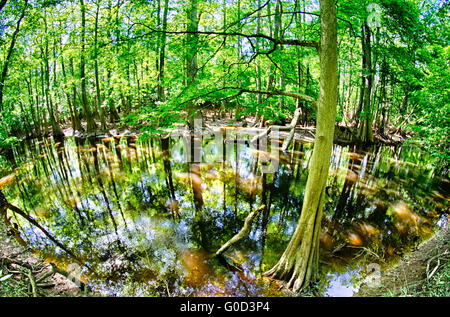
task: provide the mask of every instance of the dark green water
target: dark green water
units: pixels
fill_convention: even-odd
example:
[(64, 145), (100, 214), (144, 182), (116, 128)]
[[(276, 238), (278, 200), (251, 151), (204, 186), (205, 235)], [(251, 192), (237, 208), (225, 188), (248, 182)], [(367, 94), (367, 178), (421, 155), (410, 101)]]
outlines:
[[(283, 296), (261, 273), (271, 268), (279, 258), (293, 233), (300, 214), (312, 145), (296, 142), (286, 154), (281, 155), (275, 173), (261, 173), (262, 164), (256, 152), (245, 145), (233, 145), (223, 163), (189, 164), (184, 162), (182, 153), (158, 139), (144, 140), (124, 137), (86, 140), (67, 138), (60, 142), (48, 139), (26, 143), (15, 149), (16, 169), (9, 171), (16, 178), (3, 189), (9, 201), (28, 213), (86, 264), (80, 267), (73, 258), (52, 243), (42, 232), (19, 217), (12, 216), (12, 221), (18, 224), (22, 239), (42, 255), (85, 280), (94, 291), (103, 295), (132, 296)], [(321, 239), (321, 279), (317, 285), (318, 292), (327, 296), (351, 296), (368, 276), (368, 270), (374, 267), (384, 270), (419, 243), (431, 236), (438, 226), (446, 226), (449, 198), (449, 181), (435, 176), (432, 167), (427, 165), (427, 157), (414, 149), (379, 147), (363, 150), (335, 145), (329, 175)], [(228, 265), (210, 256), (240, 230), (247, 215), (264, 203), (270, 207), (254, 221), (251, 233), (225, 253)]]

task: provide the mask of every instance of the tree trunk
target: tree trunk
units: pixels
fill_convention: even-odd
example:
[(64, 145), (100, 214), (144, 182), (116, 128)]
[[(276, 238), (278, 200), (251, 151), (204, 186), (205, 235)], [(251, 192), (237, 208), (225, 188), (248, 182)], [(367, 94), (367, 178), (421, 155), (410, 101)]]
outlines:
[[(283, 11), (282, 4), (280, 0), (276, 0), (276, 5), (275, 26), (276, 38), (278, 39), (282, 38), (283, 34), (282, 27), (282, 17)], [(284, 77), (283, 72), (280, 71), (279, 76), (279, 84), (280, 90), (284, 90), (285, 86)], [(283, 45), (279, 45), (279, 51), (276, 56), (278, 57), (278, 63), (281, 63), (281, 58), (283, 49)], [(279, 109), (283, 109), (284, 105), (284, 97), (280, 96), (278, 101)]]
[(86, 14), (85, 10), (84, 0), (80, 0), (81, 20), (81, 41), (80, 64), (81, 89), (81, 100), (85, 117), (87, 123), (86, 132), (92, 132), (96, 130), (97, 126), (92, 115), (89, 104), (88, 103), (86, 86), (85, 63), (86, 65), (85, 56), (85, 48), (86, 26), (86, 20), (85, 18)]
[(30, 108), (30, 114), (32, 119), (33, 125), (33, 130), (31, 134), (32, 138), (40, 135), (40, 127), (39, 122), (36, 117), (36, 112), (34, 108), (34, 101), (33, 96), (32, 73), (30, 73), (29, 82), (26, 78), (25, 80), (27, 84), (28, 97), (28, 101)]
[[(46, 36), (45, 41), (45, 53), (43, 57), (45, 69), (45, 91), (44, 95), (46, 99), (47, 109), (49, 114), (49, 118), (52, 129), (52, 133), (54, 137), (59, 138), (65, 135), (64, 134), (56, 121), (54, 111), (52, 98), (50, 88), (50, 77), (49, 54), (49, 46), (48, 39)], [(45, 33), (48, 34), (46, 12), (44, 16)]]
[[(71, 124), (72, 128), (74, 131), (78, 131), (82, 128), (80, 120), (77, 113), (75, 99), (73, 105), (71, 100), (69, 91), (68, 90), (63, 93), (65, 93), (68, 105), (71, 118)], [(63, 78), (64, 83), (67, 83), (67, 76), (64, 61), (63, 54), (60, 54), (60, 60)], [(61, 52), (63, 52), (62, 47), (62, 37), (60, 40), (61, 48)]]
[(99, 114), (101, 125), (102, 131), (107, 129), (106, 123), (105, 112), (102, 106), (103, 100), (101, 93), (100, 82), (99, 78), (98, 55), (98, 24), (100, 7), (100, 3), (97, 3), (97, 6), (95, 18), (94, 43), (94, 52), (95, 56), (94, 61), (94, 67), (96, 87), (96, 103)]
[(320, 0), (321, 29), (322, 33), (319, 53), (320, 57), (320, 92), (317, 107), (317, 117), (316, 140), (314, 146), (301, 214), (297, 227), (286, 249), (277, 264), (265, 274), (273, 278), (288, 280), (287, 286), (297, 292), (301, 289), (306, 287), (317, 278), (318, 270), (319, 237), (324, 199), (324, 192), (330, 164), (336, 114), (337, 90), (337, 29), (335, 5), (333, 0)]
[(380, 94), (379, 115), (379, 119), (377, 116), (377, 128), (380, 134), (383, 135), (384, 133), (384, 119), (386, 112), (386, 88), (387, 74), (388, 70), (386, 61), (384, 58), (381, 65), (381, 83)]
[[(267, 91), (271, 90), (274, 84), (275, 80), (275, 72), (273, 64), (271, 63), (269, 67), (268, 74), (269, 74), (267, 79), (266, 88)], [(269, 2), (267, 5), (267, 12), (269, 28), (269, 35), (272, 37), (277, 37), (278, 33), (277, 29), (274, 30), (272, 24), (271, 17), (271, 9), (270, 11), (271, 6)], [(264, 125), (266, 120), (264, 115), (263, 114), (260, 118), (259, 128), (262, 128)], [(277, 26), (276, 22), (275, 24), (275, 28)]]
[(24, 7), (17, 23), (15, 31), (13, 33), (11, 41), (6, 58), (4, 62), (2, 71), (0, 79), (0, 112), (3, 112), (4, 108), (3, 101), (3, 95), (4, 85), (6, 78), (8, 70), (9, 63), (12, 55), (20, 28), (21, 21), (23, 20), (27, 8), (28, 0), (25, 0)]
[(343, 113), (344, 111), (343, 119), (345, 124), (347, 125), (350, 120), (350, 116), (349, 112), (350, 112), (349, 108), (350, 100), (352, 89), (352, 49), (350, 49), (349, 54), (349, 71), (348, 69), (349, 76), (347, 90), (345, 99), (344, 104), (344, 108)]
[[(49, 135), (49, 128), (50, 124), (47, 120), (44, 106), (48, 107), (47, 108), (48, 113), (49, 113), (49, 109), (48, 100), (46, 97), (45, 84), (45, 73), (43, 64), (41, 62), (40, 66), (41, 80), (41, 87), (42, 101), (43, 105), (42, 106), (42, 115), (43, 121), (42, 119), (42, 124), (44, 128), (44, 135), (47, 136)], [(44, 100), (45, 97), (45, 102)]]
[[(260, 119), (260, 115), (259, 112), (262, 106), (261, 104), (262, 102), (262, 94), (258, 93), (260, 94), (257, 94), (257, 102), (255, 118), (253, 122), (252, 121), (252, 126), (254, 126), (258, 123)], [(261, 69), (259, 60), (256, 60), (256, 74), (257, 72), (256, 84), (257, 90), (261, 90), (262, 89), (261, 82)], [(256, 32), (258, 35), (261, 31), (261, 14), (260, 10), (258, 10), (257, 15), (257, 21)], [(259, 52), (260, 44), (260, 38), (256, 39), (256, 51)], [(258, 8), (261, 7), (261, 0), (258, 0)]]
[[(298, 93), (302, 93), (302, 84), (304, 75), (303, 66), (301, 59), (301, 47), (296, 46), (295, 49), (296, 49), (297, 65), (297, 87)], [(297, 30), (298, 33), (301, 34), (301, 39), (305, 38), (304, 37), (303, 34), (304, 34), (303, 30), (302, 17), (298, 14), (300, 13), (296, 13), (295, 15)], [(300, 109), (302, 117), (306, 111), (305, 107), (303, 106), (306, 104), (299, 99), (296, 99), (296, 109)], [(297, 1), (296, 4), (297, 6)]]
[[(77, 131), (84, 131), (84, 129), (81, 124), (80, 113), (78, 109), (78, 100), (77, 95), (78, 97), (77, 89), (75, 84), (73, 81), (72, 86), (72, 92), (73, 96), (72, 99), (73, 113), (74, 111), (75, 126)], [(74, 65), (72, 57), (69, 62), (70, 63), (71, 73), (72, 77), (75, 78), (75, 72)]]
[(362, 40), (363, 62), (363, 75), (364, 85), (361, 97), (363, 101), (362, 106), (362, 113), (357, 114), (361, 117), (360, 126), (358, 132), (358, 136), (360, 140), (364, 143), (373, 143), (374, 139), (372, 129), (372, 121), (371, 100), (373, 81), (373, 72), (371, 58), (371, 47), (370, 38), (371, 34), (370, 29), (366, 23), (364, 26), (364, 35)]
[(165, 101), (164, 82), (164, 76), (165, 58), (166, 40), (166, 36), (165, 32), (167, 28), (168, 3), (168, 0), (164, 0), (164, 6), (162, 23), (162, 27), (163, 33), (160, 34), (161, 37), (160, 42), (158, 68), (157, 70), (158, 74), (158, 79), (157, 77), (158, 84), (157, 86), (158, 100), (162, 102)]
[[(187, 14), (188, 18), (187, 32), (195, 32), (193, 33), (188, 33), (186, 41), (186, 70), (187, 86), (191, 87), (195, 86), (197, 74), (197, 48), (198, 34), (194, 33), (198, 31), (198, 0), (190, 0), (190, 3)], [(187, 104), (188, 120), (191, 131), (193, 131), (194, 125), (194, 118), (195, 108), (193, 102), (190, 102)]]

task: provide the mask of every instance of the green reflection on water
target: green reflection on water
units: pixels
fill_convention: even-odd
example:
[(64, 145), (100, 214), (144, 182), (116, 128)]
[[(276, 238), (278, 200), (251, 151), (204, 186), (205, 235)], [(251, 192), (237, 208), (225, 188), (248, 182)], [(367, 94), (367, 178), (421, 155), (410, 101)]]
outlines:
[[(260, 275), (277, 262), (296, 226), (302, 203), (312, 145), (295, 142), (288, 152), (280, 154), (280, 164), (274, 173), (261, 173), (262, 163), (257, 153), (243, 144), (233, 146), (222, 163), (206, 164), (184, 164), (180, 147), (173, 151), (173, 140), (108, 137), (103, 139), (82, 140), (75, 138), (67, 138), (59, 142), (52, 139), (30, 141), (15, 149), (17, 165), (14, 182), (4, 190), (8, 199), (36, 219), (62, 243), (86, 262), (89, 268), (78, 272), (97, 293), (106, 295), (135, 296), (286, 296)], [(382, 147), (363, 150), (335, 145), (330, 169), (321, 238), (321, 258), (323, 277), (317, 286), (321, 293), (329, 295), (343, 295), (356, 289), (366, 274), (367, 265), (376, 263), (384, 270), (423, 240), (431, 236), (437, 226), (445, 221), (448, 203), (448, 181), (434, 176), (433, 170), (426, 166), (427, 158), (414, 149)], [(13, 216), (14, 222), (18, 224), (22, 237), (30, 246), (65, 268), (74, 260), (56, 247), (37, 229)], [(225, 261), (212, 257), (215, 251), (240, 230), (247, 215), (262, 204), (269, 207), (254, 221), (251, 233), (227, 251)]]

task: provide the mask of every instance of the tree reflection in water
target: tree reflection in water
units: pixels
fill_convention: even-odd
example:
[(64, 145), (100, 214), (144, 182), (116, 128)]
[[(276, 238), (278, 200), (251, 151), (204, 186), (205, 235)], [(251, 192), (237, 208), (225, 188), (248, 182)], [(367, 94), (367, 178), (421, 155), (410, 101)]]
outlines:
[[(312, 146), (295, 141), (287, 153), (280, 153), (280, 163), (275, 173), (261, 173), (261, 152), (254, 151), (242, 144), (235, 144), (232, 154), (222, 150), (225, 160), (219, 164), (185, 163), (170, 139), (154, 139), (140, 140), (135, 137), (109, 137), (101, 139), (76, 139), (28, 141), (16, 150), (15, 180), (3, 190), (9, 201), (28, 213), (92, 269), (82, 272), (93, 290), (105, 295), (160, 296), (286, 296), (259, 274), (274, 265), (286, 246), (297, 222), (301, 208)], [(321, 236), (322, 279), (317, 285), (320, 293), (339, 294), (336, 278), (345, 275), (354, 290), (365, 275), (366, 265), (377, 262), (384, 270), (403, 254), (431, 235), (445, 215), (448, 204), (448, 181), (433, 176), (433, 170), (419, 164), (426, 161), (415, 149), (380, 147), (362, 150), (355, 147), (334, 145)], [(73, 259), (35, 227), (9, 213), (20, 229), (21, 238), (30, 246), (60, 266), (67, 267)], [(247, 214), (264, 204), (265, 208), (254, 222), (250, 234), (226, 251), (225, 263), (212, 255), (241, 229)]]

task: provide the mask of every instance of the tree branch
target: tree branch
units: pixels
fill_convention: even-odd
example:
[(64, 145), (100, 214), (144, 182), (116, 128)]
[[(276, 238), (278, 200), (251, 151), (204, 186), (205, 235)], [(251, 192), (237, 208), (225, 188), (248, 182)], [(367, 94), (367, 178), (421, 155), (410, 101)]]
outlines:
[(227, 30), (231, 27), (245, 20), (257, 12), (261, 10), (268, 5), (271, 0), (268, 0), (262, 5), (258, 8), (251, 12), (245, 15), (241, 18), (238, 20), (231, 23), (227, 26), (225, 30)]
[(216, 89), (194, 97), (182, 102), (181, 105), (209, 95), (225, 90), (237, 90), (237, 92), (231, 96), (225, 98), (229, 99), (229, 98), (240, 96), (244, 93), (251, 93), (268, 95), (273, 96), (286, 96), (291, 97), (312, 103), (316, 107), (317, 100), (310, 96), (298, 93), (292, 92), (283, 91), (275, 90), (271, 91), (259, 90), (255, 90), (243, 88), (235, 87), (223, 87)]
[(274, 90), (272, 91), (256, 90), (246, 89), (242, 89), (234, 87), (229, 87), (229, 89), (240, 89), (242, 92), (264, 94), (268, 95), (287, 96), (306, 101), (311, 103), (314, 105), (316, 105), (317, 100), (310, 96), (298, 93), (283, 91)]
[(0, 3), (0, 12), (6, 4), (7, 0), (1, 0)]
[(196, 31), (167, 31), (159, 30), (141, 23), (135, 23), (145, 27), (151, 31), (139, 36), (140, 37), (154, 33), (161, 33), (178, 35), (183, 34), (192, 34), (209, 35), (232, 36), (238, 36), (248, 38), (260, 38), (265, 39), (271, 42), (275, 45), (293, 45), (298, 46), (313, 47), (317, 49), (319, 46), (319, 42), (315, 41), (308, 41), (292, 39), (277, 39), (273, 37), (260, 33), (252, 34), (246, 34), (239, 32), (234, 32)]

